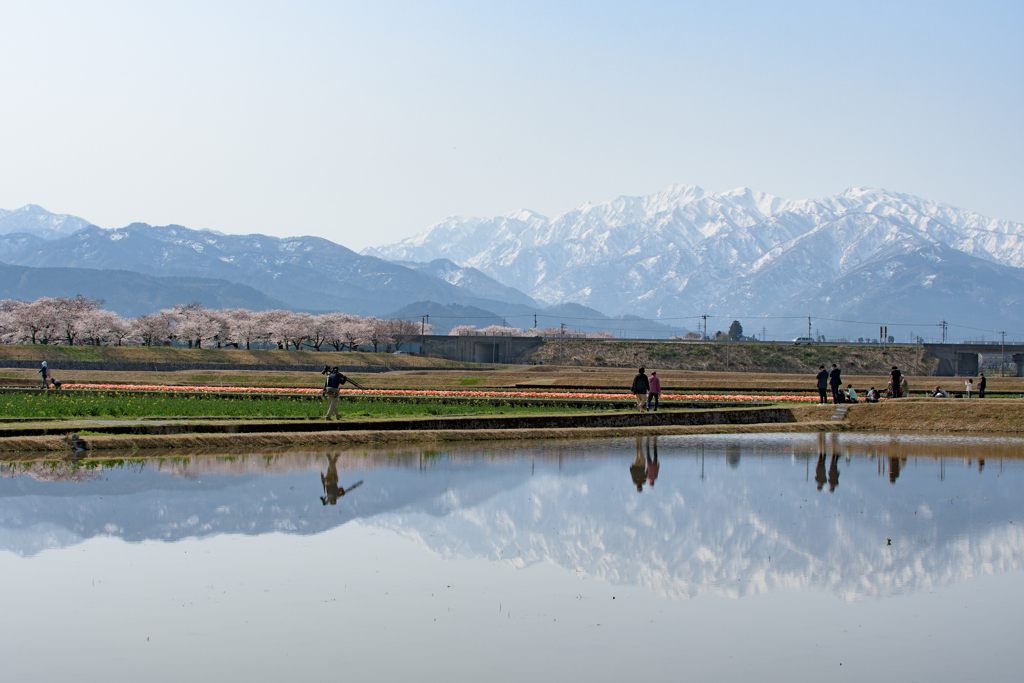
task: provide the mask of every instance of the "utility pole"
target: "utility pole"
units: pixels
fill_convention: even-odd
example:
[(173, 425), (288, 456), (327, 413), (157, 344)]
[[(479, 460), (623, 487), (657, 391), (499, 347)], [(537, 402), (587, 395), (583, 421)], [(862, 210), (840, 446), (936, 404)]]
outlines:
[(808, 316), (808, 332), (807, 336), (811, 338), (811, 333), (812, 327), (811, 318), (812, 317)]
[(536, 313), (533, 315), (534, 319), (534, 329), (537, 329), (537, 315)]
[(560, 325), (559, 356), (559, 365), (561, 365), (563, 361), (563, 345), (564, 333), (566, 325), (562, 322)]
[(1005, 332), (1001, 332), (1001, 376), (1005, 376)]
[(945, 344), (947, 336), (947, 322), (943, 319), (940, 324), (942, 329), (942, 343)]
[(429, 314), (427, 314), (422, 316), (421, 321), (421, 346), (420, 353), (422, 356), (425, 352), (424, 342), (425, 343), (424, 337), (425, 327), (426, 322), (429, 320)]
[(703, 339), (706, 340), (708, 339), (707, 324), (707, 318), (709, 317), (706, 313), (701, 316), (703, 320)]

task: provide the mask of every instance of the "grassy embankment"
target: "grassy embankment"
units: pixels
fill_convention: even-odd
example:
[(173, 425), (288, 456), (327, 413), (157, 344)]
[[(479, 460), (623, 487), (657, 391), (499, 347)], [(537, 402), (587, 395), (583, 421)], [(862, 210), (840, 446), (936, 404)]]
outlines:
[(435, 367), (439, 368), (478, 367), (473, 364), (456, 362), (437, 358), (364, 352), (258, 350), (203, 348), (127, 346), (84, 346), (28, 345), (0, 345), (0, 359), (10, 360), (85, 361), (129, 362), (260, 364), (279, 365), (324, 365), (408, 367)]
[(911, 374), (930, 375), (937, 361), (916, 347), (879, 347), (818, 344), (797, 346), (791, 343), (763, 344), (738, 344), (707, 342), (602, 342), (587, 340), (566, 340), (562, 342), (550, 341), (532, 350), (520, 360), (568, 366), (613, 367), (633, 367), (641, 365), (660, 369), (811, 374), (822, 364), (829, 366), (835, 362), (849, 374), (881, 374), (895, 364)]

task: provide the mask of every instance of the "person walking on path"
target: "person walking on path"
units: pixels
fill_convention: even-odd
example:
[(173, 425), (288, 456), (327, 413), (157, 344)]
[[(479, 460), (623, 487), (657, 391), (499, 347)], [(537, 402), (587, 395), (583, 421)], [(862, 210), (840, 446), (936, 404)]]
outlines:
[(652, 371), (649, 380), (649, 388), (646, 405), (647, 410), (651, 410), (652, 402), (653, 400), (653, 410), (657, 411), (660, 395), (660, 380), (657, 376), (657, 371)]
[(634, 378), (631, 387), (631, 392), (636, 398), (638, 412), (643, 412), (645, 403), (650, 386), (644, 367), (640, 367), (637, 374)]
[(901, 398), (901, 374), (897, 366), (892, 366), (890, 373), (891, 383), (893, 398)]
[(900, 393), (901, 397), (910, 397), (909, 383), (906, 375), (902, 375), (901, 378), (900, 389)]
[(340, 387), (347, 381), (347, 377), (339, 371), (339, 367), (335, 366), (329, 369), (322, 393), (329, 398), (329, 409), (324, 419), (330, 420), (333, 413), (335, 420), (340, 419), (337, 409), (337, 405), (340, 392)]
[(977, 387), (978, 389), (978, 398), (984, 398), (985, 396), (986, 385), (987, 381), (985, 377), (983, 371), (980, 375), (979, 380)]
[(839, 404), (840, 400), (838, 395), (841, 390), (841, 372), (836, 364), (832, 364), (832, 369), (829, 375), (829, 382), (834, 404)]
[(51, 373), (46, 361), (42, 361), (41, 366), (38, 372), (41, 376), (42, 384), (41, 388), (45, 390), (49, 388), (49, 384), (51, 380)]
[(965, 390), (966, 398), (970, 400), (974, 386), (973, 379), (969, 378), (965, 381)]
[(822, 364), (816, 376), (817, 383), (817, 387), (819, 394), (819, 403), (823, 405), (827, 404), (827, 394), (829, 375), (829, 373)]

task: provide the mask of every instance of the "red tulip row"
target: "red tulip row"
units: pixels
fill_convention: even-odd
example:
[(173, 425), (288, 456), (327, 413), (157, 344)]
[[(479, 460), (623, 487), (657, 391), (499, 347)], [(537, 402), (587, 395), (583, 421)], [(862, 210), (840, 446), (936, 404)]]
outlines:
[[(517, 398), (592, 399), (619, 400), (631, 398), (631, 395), (620, 393), (522, 391), (419, 390), (407, 389), (344, 389), (340, 392), (345, 395), (362, 396), (464, 397), (471, 398)], [(321, 388), (240, 387), (148, 385), (142, 384), (64, 384), (69, 388), (178, 392), (286, 394), (320, 394)], [(771, 395), (663, 393), (661, 399), (667, 400), (733, 401), (750, 402), (776, 401), (799, 402), (814, 402), (818, 398), (807, 395)]]

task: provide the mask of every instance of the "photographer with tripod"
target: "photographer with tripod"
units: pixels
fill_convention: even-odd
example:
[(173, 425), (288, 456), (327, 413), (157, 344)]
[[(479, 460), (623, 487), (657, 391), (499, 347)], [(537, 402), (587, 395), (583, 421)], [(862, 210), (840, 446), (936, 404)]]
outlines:
[(329, 409), (325, 419), (330, 420), (333, 413), (335, 420), (339, 419), (337, 408), (338, 399), (340, 394), (340, 388), (346, 381), (350, 381), (345, 375), (340, 372), (338, 366), (328, 367), (326, 365), (320, 374), (326, 375), (325, 384), (321, 393), (329, 399)]

